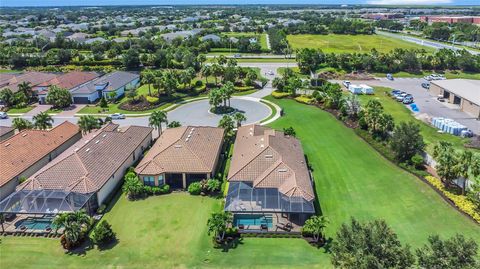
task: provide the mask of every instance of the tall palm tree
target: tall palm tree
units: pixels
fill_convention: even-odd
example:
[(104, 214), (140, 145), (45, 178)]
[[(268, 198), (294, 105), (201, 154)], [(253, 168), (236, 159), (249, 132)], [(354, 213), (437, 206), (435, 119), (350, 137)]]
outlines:
[(54, 120), (53, 119), (50, 115), (45, 112), (42, 112), (38, 114), (34, 116), (33, 115), (34, 127), (41, 130), (45, 130), (52, 127), (53, 125)]
[(142, 84), (147, 84), (148, 86), (149, 97), (150, 96), (152, 96), (151, 91), (151, 84), (154, 83), (155, 78), (153, 72), (149, 70), (147, 70), (142, 73)]
[(211, 66), (207, 65), (204, 65), (201, 70), (201, 73), (204, 78), (205, 76), (205, 82), (207, 86), (208, 84), (208, 76), (211, 76), (212, 74), (212, 70)]
[(30, 82), (24, 81), (18, 85), (18, 88), (19, 92), (23, 92), (28, 99), (28, 101), (30, 101), (33, 95), (32, 87)]
[(230, 100), (232, 96), (235, 91), (235, 90), (234, 86), (232, 82), (226, 82), (224, 86), (222, 87), (224, 92), (223, 91), (225, 99), (228, 100), (228, 105), (230, 108)]
[(167, 114), (164, 111), (160, 110), (155, 110), (150, 116), (149, 121), (149, 125), (159, 130), (159, 135), (163, 134), (162, 133), (162, 123), (164, 123), (168, 124)]
[(91, 132), (91, 130), (100, 128), (100, 124), (99, 120), (94, 117), (90, 115), (84, 115), (80, 117), (78, 121), (78, 124), (83, 134), (84, 133), (85, 134)]
[(237, 112), (234, 115), (233, 113), (233, 118), (236, 122), (237, 124), (237, 128), (241, 126), (243, 122), (247, 120), (246, 116), (243, 113)]

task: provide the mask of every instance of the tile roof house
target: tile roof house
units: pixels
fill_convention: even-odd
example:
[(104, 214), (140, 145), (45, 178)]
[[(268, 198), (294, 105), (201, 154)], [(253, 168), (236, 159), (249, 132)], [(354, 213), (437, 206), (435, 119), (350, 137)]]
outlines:
[(310, 216), (316, 212), (313, 203), (315, 199), (311, 178), (301, 144), (299, 140), (283, 133), (261, 125), (247, 125), (239, 128), (236, 137), (232, 159), (228, 176), (229, 188), (224, 210), (239, 214), (280, 213), (288, 215), (287, 220), (301, 224)]
[(14, 93), (18, 91), (18, 85), (23, 82), (28, 82), (30, 83), (32, 87), (34, 87), (47, 81), (54, 79), (58, 75), (56, 74), (51, 73), (35, 72), (27, 72), (22, 74), (11, 77), (7, 79), (3, 79), (3, 75), (0, 75), (0, 87), (1, 89), (5, 88), (9, 88)]
[(73, 98), (73, 103), (80, 104), (89, 104), (94, 102), (99, 99), (103, 96), (108, 99), (110, 96), (111, 92), (116, 92), (116, 99), (124, 95), (126, 89), (137, 87), (140, 81), (140, 76), (136, 73), (121, 71), (115, 71), (88, 82), (78, 87), (71, 89), (71, 93)]
[(81, 138), (81, 133), (78, 126), (67, 121), (50, 130), (24, 130), (9, 138), (0, 142), (0, 199), (2, 199), (11, 193), (19, 183), (19, 179), (28, 177), (32, 175)]
[(197, 127), (190, 126), (186, 127), (170, 128), (164, 131), (142, 161), (136, 166), (135, 171), (143, 180), (146, 185), (158, 186), (163, 184), (167, 184), (174, 188), (187, 188), (191, 182), (207, 179), (213, 176), (215, 172), (223, 142), (224, 133), (224, 129), (213, 127)]
[(71, 147), (60, 156), (40, 170), (16, 188), (17, 192), (26, 191), (40, 191), (44, 190), (78, 194), (91, 195), (86, 205), (89, 211), (94, 210), (109, 199), (120, 185), (126, 170), (140, 159), (145, 149), (149, 147), (152, 141), (152, 128), (138, 126), (120, 127), (115, 124), (110, 124), (97, 131), (88, 135)]
[(34, 87), (34, 90), (38, 92), (39, 100), (40, 103), (43, 104), (46, 102), (46, 97), (48, 94), (48, 88), (53, 85), (69, 90), (82, 85), (100, 76), (101, 75), (95, 72), (90, 72), (75, 71), (67, 73), (58, 76), (48, 81), (41, 83)]

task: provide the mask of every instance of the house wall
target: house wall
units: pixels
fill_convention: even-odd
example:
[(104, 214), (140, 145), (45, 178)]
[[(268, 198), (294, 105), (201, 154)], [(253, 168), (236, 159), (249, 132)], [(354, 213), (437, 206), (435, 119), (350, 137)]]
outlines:
[[(125, 92), (126, 88), (133, 87), (137, 87), (140, 81), (140, 78), (138, 77), (133, 80), (119, 88), (118, 88), (114, 91), (117, 93), (116, 98), (118, 98), (123, 95), (125, 94)], [(109, 98), (109, 93), (112, 91), (105, 91), (104, 90), (103, 95), (105, 98)]]
[(108, 200), (113, 194), (112, 192), (119, 186), (123, 178), (126, 171), (130, 167), (142, 157), (144, 150), (148, 148), (152, 142), (152, 133), (150, 133), (135, 150), (134, 153), (130, 154), (126, 161), (122, 165), (110, 178), (101, 188), (97, 193), (97, 197), (98, 205), (99, 206)]
[(1, 188), (0, 199), (1, 200), (3, 199), (14, 191), (16, 186), (19, 184), (19, 178), (28, 178), (30, 177), (46, 165), (52, 160), (59, 155), (64, 151), (81, 139), (82, 135), (79, 131), (78, 133), (58, 147), (28, 168), (14, 178), (7, 184)]
[(480, 106), (475, 104), (475, 103), (468, 101), (470, 100), (462, 99), (461, 106), (461, 110), (469, 114), (478, 119), (480, 119)]

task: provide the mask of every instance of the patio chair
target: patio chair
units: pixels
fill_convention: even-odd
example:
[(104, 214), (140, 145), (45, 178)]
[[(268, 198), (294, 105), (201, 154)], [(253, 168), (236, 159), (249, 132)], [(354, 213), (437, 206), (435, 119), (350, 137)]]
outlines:
[(242, 230), (245, 228), (244, 224), (239, 224), (238, 227), (241, 231)]
[(268, 230), (268, 228), (267, 224), (261, 224), (261, 230)]

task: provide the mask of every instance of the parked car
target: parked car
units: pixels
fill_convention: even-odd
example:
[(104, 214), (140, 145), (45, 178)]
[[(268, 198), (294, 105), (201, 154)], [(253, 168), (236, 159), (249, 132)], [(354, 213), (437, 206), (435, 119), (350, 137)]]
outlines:
[(427, 80), (427, 81), (438, 80), (442, 80), (446, 79), (444, 75), (436, 74), (433, 74), (426, 76), (423, 78)]
[(429, 89), (430, 87), (430, 83), (425, 82), (421, 84), (422, 87), (426, 89)]
[(125, 115), (120, 113), (115, 113), (109, 116), (114, 120), (121, 119), (125, 119)]
[(348, 89), (351, 83), (350, 81), (345, 80), (345, 82), (344, 80), (342, 84)]
[(402, 91), (398, 90), (395, 89), (391, 91), (390, 94), (392, 96), (394, 96), (401, 93), (401, 92)]
[(396, 100), (400, 102), (403, 102), (404, 98), (408, 96), (412, 96), (406, 93), (402, 93), (402, 94), (397, 95)]
[(0, 119), (4, 119), (8, 118), (8, 116), (6, 112), (0, 112)]
[(410, 104), (414, 102), (414, 100), (413, 96), (409, 95), (411, 96), (406, 95), (408, 96), (405, 96), (402, 102), (404, 103), (402, 104)]
[(238, 54), (234, 54), (233, 57), (236, 58), (241, 58), (242, 56), (243, 55), (236, 53)]
[(406, 92), (398, 90), (396, 90), (396, 92), (391, 96), (395, 99), (399, 96), (403, 94), (406, 94)]
[(394, 80), (393, 75), (389, 73), (386, 75), (386, 78), (389, 80)]

